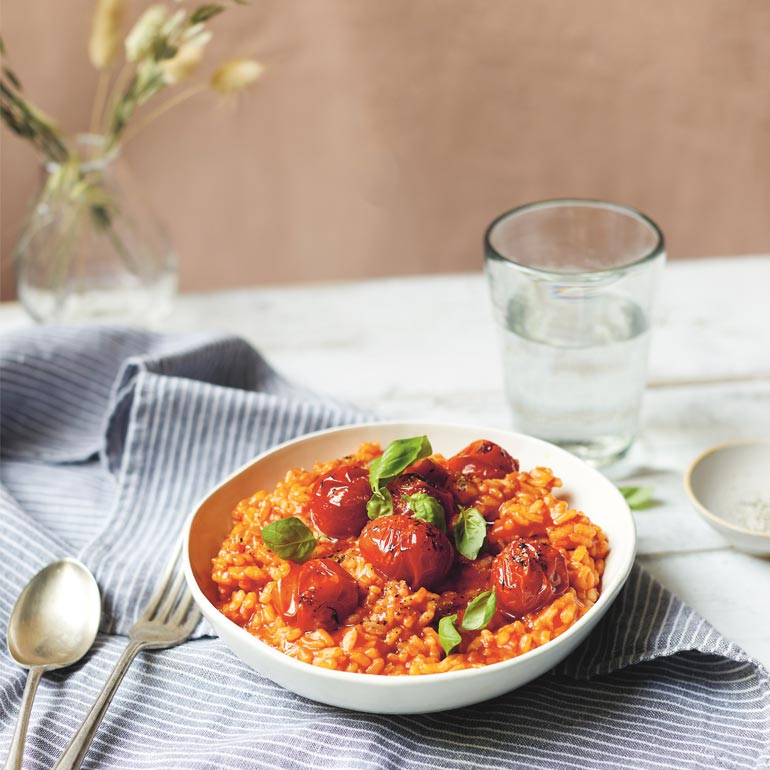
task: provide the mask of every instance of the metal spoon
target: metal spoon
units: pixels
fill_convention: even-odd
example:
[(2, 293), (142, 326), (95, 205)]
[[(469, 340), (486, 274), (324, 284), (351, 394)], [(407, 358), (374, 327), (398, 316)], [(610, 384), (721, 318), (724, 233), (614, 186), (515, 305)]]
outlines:
[(77, 560), (67, 558), (49, 565), (35, 575), (22, 591), (10, 616), (7, 638), (8, 649), (12, 658), (29, 672), (9, 753), (3, 770), (20, 770), (26, 733), (32, 704), (41, 675), (48, 670), (65, 667), (74, 664), (89, 650), (96, 636), (101, 614), (101, 601), (97, 583), (88, 569)]

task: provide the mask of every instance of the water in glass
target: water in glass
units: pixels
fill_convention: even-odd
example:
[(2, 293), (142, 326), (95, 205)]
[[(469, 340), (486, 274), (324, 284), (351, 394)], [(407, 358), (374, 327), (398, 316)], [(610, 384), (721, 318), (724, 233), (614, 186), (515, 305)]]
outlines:
[[(591, 288), (542, 284), (533, 290), (519, 292), (509, 300), (503, 332), (504, 365), (507, 395), (519, 430), (564, 446), (590, 462), (605, 463), (608, 459), (617, 459), (629, 448), (637, 429), (639, 407), (644, 387), (649, 334), (647, 318), (638, 304), (620, 294), (594, 293)], [(558, 313), (552, 311), (558, 303)]]

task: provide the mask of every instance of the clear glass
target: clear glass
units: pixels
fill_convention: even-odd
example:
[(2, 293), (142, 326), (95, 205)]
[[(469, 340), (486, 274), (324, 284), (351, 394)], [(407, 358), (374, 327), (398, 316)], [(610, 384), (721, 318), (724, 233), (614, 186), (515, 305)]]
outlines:
[(505, 386), (516, 429), (559, 445), (599, 467), (619, 459), (627, 452), (637, 432), (642, 397), (645, 385), (650, 334), (650, 312), (657, 276), (665, 261), (664, 237), (653, 221), (632, 209), (600, 201), (565, 199), (529, 204), (506, 213), (490, 224), (485, 237), (485, 266), (495, 314), (501, 333)]
[(39, 194), (26, 221), (15, 251), (17, 294), (25, 309), (38, 321), (76, 321), (94, 318), (145, 322), (159, 319), (168, 312), (177, 287), (177, 260), (166, 233), (142, 198), (117, 151), (105, 151), (103, 139), (98, 136), (78, 137), (72, 162), (46, 164)]

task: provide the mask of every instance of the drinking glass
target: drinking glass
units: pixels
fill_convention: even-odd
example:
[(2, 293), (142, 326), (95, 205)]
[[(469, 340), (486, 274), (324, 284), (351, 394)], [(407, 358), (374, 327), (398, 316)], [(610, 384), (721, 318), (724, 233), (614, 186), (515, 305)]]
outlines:
[(664, 238), (656, 223), (636, 210), (607, 202), (579, 199), (560, 199), (534, 203), (515, 208), (493, 221), (485, 234), (485, 266), (496, 319), (501, 333), (505, 386), (516, 429), (560, 445), (594, 465), (606, 465), (624, 456), (637, 433), (642, 395), (644, 391), (650, 335), (650, 311), (656, 280), (665, 261)]

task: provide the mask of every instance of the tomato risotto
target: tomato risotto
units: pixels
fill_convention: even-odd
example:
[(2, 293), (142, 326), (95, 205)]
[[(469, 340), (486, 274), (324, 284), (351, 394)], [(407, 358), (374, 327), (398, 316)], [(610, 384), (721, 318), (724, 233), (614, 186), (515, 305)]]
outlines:
[(479, 439), (450, 458), (433, 453), (427, 436), (395, 440), (383, 450), (375, 443), (362, 444), (354, 454), (306, 469), (291, 469), (272, 491), (261, 490), (236, 505), (233, 527), (213, 561), (212, 578), (218, 589), (217, 607), (224, 615), (272, 647), (299, 660), (329, 669), (374, 674), (425, 674), (482, 666), (518, 656), (559, 636), (591, 608), (598, 598), (609, 543), (601, 529), (554, 494), (561, 481), (546, 467), (520, 470), (518, 461), (495, 443)]

